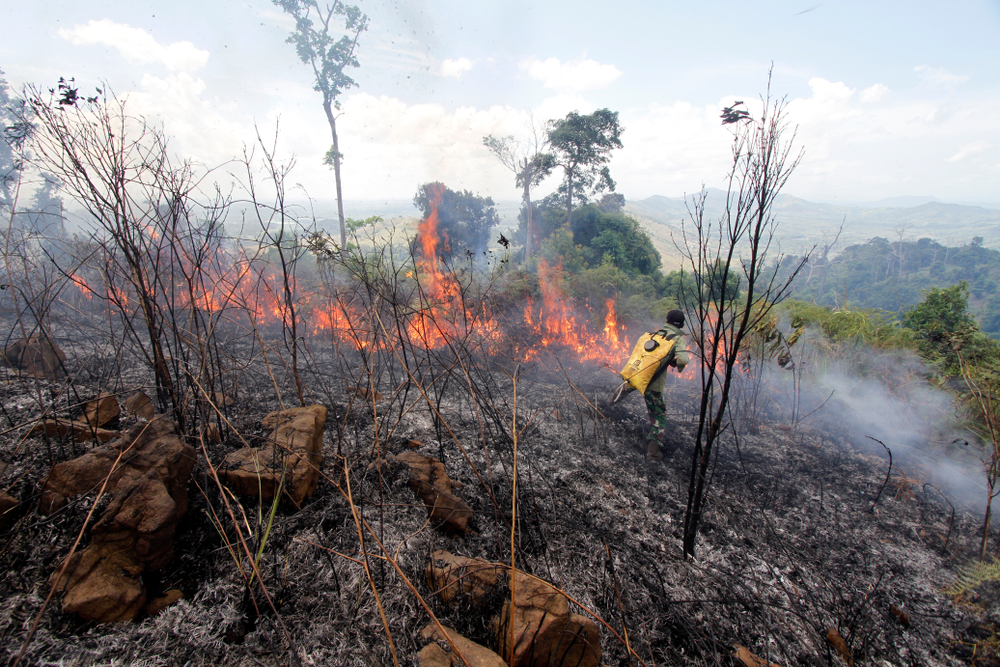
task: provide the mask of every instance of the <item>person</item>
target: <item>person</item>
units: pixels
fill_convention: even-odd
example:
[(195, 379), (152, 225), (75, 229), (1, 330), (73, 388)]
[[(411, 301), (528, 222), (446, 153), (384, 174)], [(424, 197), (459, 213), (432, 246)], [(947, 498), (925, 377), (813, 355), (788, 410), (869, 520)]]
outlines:
[[(646, 458), (650, 460), (662, 460), (661, 446), (665, 443), (667, 426), (666, 417), (666, 408), (663, 396), (663, 392), (666, 380), (666, 369), (661, 369), (650, 383), (644, 395), (651, 428), (647, 436), (647, 449)], [(672, 358), (668, 363), (680, 373), (691, 360), (685, 344), (682, 330), (686, 321), (681, 310), (671, 310), (666, 317), (666, 323), (660, 330), (675, 341)]]

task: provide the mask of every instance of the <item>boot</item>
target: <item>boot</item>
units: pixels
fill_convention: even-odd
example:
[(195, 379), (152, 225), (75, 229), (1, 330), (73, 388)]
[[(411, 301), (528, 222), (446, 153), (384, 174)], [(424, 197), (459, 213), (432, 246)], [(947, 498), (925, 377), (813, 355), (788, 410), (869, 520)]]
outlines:
[(660, 447), (658, 442), (654, 440), (650, 440), (648, 444), (646, 456), (647, 460), (652, 460), (657, 461), (662, 460), (663, 457), (661, 452)]

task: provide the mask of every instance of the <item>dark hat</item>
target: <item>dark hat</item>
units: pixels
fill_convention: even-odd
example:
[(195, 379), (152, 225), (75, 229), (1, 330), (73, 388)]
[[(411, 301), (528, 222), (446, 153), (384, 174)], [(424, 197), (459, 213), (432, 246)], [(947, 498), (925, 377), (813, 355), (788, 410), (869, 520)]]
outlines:
[(679, 310), (670, 310), (666, 317), (666, 322), (679, 328), (684, 327), (685, 319), (683, 312)]

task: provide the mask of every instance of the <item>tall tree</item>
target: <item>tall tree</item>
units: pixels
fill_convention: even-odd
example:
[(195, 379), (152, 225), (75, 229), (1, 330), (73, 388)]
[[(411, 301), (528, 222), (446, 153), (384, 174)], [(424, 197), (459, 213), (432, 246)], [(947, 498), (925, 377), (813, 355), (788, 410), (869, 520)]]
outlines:
[(620, 136), (623, 129), (619, 123), (618, 114), (605, 108), (588, 115), (571, 112), (563, 119), (551, 121), (548, 133), (549, 144), (555, 155), (554, 165), (564, 168), (564, 181), (558, 191), (565, 196), (567, 211), (567, 222), (572, 226), (572, 213), (575, 190), (585, 195), (588, 188), (595, 193), (615, 190), (615, 183), (607, 166), (613, 149), (622, 147)]
[[(314, 89), (323, 95), (323, 106), (332, 135), (332, 145), (323, 162), (334, 167), (341, 241), (341, 248), (346, 248), (346, 228), (343, 204), (341, 176), (341, 161), (334, 109), (340, 109), (339, 95), (345, 90), (358, 84), (344, 72), (347, 67), (360, 67), (355, 52), (360, 34), (368, 28), (368, 18), (357, 6), (345, 4), (339, 0), (334, 0), (333, 4), (321, 8), (317, 0), (273, 0), (284, 12), (295, 18), (296, 28), (286, 41), (294, 45), (301, 61), (311, 66), (315, 77)], [(336, 35), (340, 19), (343, 19), (343, 32), (338, 39)]]
[(530, 190), (550, 174), (555, 164), (555, 159), (552, 154), (544, 152), (547, 144), (547, 139), (534, 124), (530, 123), (531, 136), (521, 142), (510, 135), (499, 138), (490, 135), (484, 136), (483, 143), (500, 162), (515, 174), (515, 185), (522, 188), (526, 217), (525, 261), (531, 256), (535, 233), (533, 221)]

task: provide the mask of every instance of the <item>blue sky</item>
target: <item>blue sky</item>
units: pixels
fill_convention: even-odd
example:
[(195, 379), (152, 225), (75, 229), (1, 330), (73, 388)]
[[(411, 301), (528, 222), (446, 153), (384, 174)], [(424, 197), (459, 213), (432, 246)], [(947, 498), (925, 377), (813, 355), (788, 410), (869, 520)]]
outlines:
[[(537, 121), (604, 107), (619, 111), (626, 133), (611, 166), (621, 192), (633, 200), (656, 194), (674, 196), (723, 183), (728, 161), (729, 135), (718, 123), (719, 108), (735, 99), (756, 100), (765, 89), (768, 68), (774, 63), (773, 92), (788, 99), (788, 117), (806, 154), (785, 192), (816, 201), (863, 201), (903, 195), (931, 195), (952, 201), (1000, 202), (1000, 130), (993, 114), (1000, 104), (1000, 0), (939, 2), (819, 2), (815, 0), (763, 2), (423, 2), (384, 0), (358, 3), (372, 21), (359, 46), (358, 87), (344, 93), (339, 127), (345, 159), (344, 186), (346, 199), (409, 198), (420, 183), (435, 180), (505, 200), (517, 198), (512, 177), (480, 145), (484, 133), (524, 135), (529, 114)], [(255, 140), (255, 125), (271, 137), (278, 122), (279, 156), (297, 160), (291, 179), (319, 199), (332, 198), (332, 173), (320, 163), (330, 137), (308, 70), (284, 41), (292, 24), (273, 4), (262, 0), (152, 3), (47, 0), (33, 3), (6, 3), (0, 10), (0, 68), (14, 88), (28, 82), (51, 87), (59, 76), (74, 76), (85, 90), (105, 80), (138, 113), (160, 119), (178, 154), (220, 166)], [(556, 187), (552, 178), (539, 192)]]

